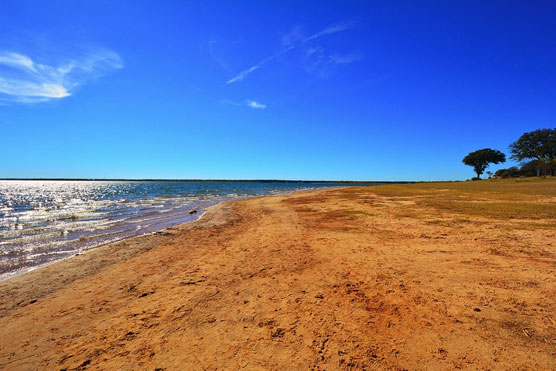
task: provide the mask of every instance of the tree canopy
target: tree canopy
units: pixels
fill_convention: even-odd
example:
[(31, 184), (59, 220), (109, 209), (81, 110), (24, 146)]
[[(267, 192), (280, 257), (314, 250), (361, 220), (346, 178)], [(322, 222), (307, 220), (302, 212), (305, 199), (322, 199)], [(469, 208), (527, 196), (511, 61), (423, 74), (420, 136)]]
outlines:
[(533, 131), (524, 133), (518, 140), (510, 145), (510, 149), (512, 153), (511, 158), (520, 161), (527, 159), (552, 159), (556, 158), (556, 129), (540, 129)]
[(469, 153), (462, 161), (465, 165), (472, 166), (477, 174), (478, 179), (481, 175), (490, 164), (496, 164), (506, 162), (506, 155), (498, 150), (494, 150), (490, 148), (485, 148)]
[(539, 175), (541, 170), (545, 167), (553, 165), (554, 161), (556, 158), (556, 129), (540, 129), (533, 131), (524, 133), (518, 140), (510, 145), (510, 149), (512, 154), (511, 158), (520, 161), (527, 159), (532, 159), (536, 160), (537, 168), (537, 175)]

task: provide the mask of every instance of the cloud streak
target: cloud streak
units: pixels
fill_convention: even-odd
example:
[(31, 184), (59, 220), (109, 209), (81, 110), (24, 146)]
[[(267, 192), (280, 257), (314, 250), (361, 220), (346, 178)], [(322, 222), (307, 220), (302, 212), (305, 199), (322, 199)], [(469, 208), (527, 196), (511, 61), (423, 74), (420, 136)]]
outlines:
[(305, 51), (304, 67), (306, 71), (320, 79), (326, 79), (332, 75), (342, 66), (357, 62), (363, 59), (363, 55), (359, 53), (341, 54), (328, 54), (324, 48), (317, 47), (313, 48), (310, 48)]
[(231, 79), (226, 82), (226, 84), (229, 84), (241, 81), (245, 79), (249, 74), (256, 70), (260, 68), (260, 64), (261, 65), (265, 62), (262, 62), (257, 65), (253, 66), (248, 69), (241, 72), (237, 75)]
[(242, 102), (233, 101), (228, 99), (221, 99), (220, 102), (222, 104), (234, 106), (246, 106), (255, 109), (266, 109), (268, 105), (260, 103), (254, 100), (248, 99)]
[(253, 100), (246, 100), (246, 103), (248, 107), (255, 109), (264, 109), (268, 106), (266, 104), (262, 104)]
[(298, 28), (294, 28), (294, 33), (283, 38), (284, 47), (276, 53), (262, 60), (258, 63), (243, 71), (227, 81), (226, 84), (230, 84), (242, 81), (251, 73), (259, 69), (268, 62), (289, 51), (306, 43), (322, 37), (353, 28), (355, 26), (355, 22), (351, 21), (332, 25), (318, 32), (307, 37), (304, 37)]
[(0, 101), (8, 102), (35, 103), (53, 100), (71, 96), (76, 89), (87, 81), (105, 74), (113, 70), (123, 68), (123, 61), (118, 54), (105, 50), (99, 50), (78, 58), (67, 61), (57, 66), (39, 63), (26, 55), (10, 51), (0, 51)]
[(338, 24), (332, 25), (315, 34), (312, 35), (304, 39), (304, 43), (318, 38), (327, 35), (347, 30), (352, 28), (356, 25), (354, 21), (349, 21), (351, 22), (346, 22)]

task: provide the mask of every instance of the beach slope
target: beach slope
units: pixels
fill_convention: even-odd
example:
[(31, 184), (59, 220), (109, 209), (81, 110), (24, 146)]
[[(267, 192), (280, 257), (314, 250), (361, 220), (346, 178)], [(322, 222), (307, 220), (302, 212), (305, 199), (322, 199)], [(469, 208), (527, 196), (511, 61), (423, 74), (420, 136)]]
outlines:
[(556, 363), (556, 184), (554, 180), (414, 184), (330, 189), (222, 203), (209, 210), (199, 221), (165, 230), (159, 233), (119, 242), (0, 283), (0, 369), (111, 369), (134, 370), (233, 369), (290, 370), (305, 369), (551, 369)]

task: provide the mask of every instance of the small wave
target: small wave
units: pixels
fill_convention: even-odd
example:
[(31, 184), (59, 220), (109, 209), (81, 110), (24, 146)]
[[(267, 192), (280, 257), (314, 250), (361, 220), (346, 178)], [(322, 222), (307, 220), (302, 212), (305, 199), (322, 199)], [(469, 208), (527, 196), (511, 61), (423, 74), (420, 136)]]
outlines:
[(30, 260), (25, 264), (35, 264), (31, 261), (36, 258), (38, 264), (44, 262), (33, 251), (46, 255), (51, 252), (55, 255), (92, 247), (110, 241), (158, 230), (195, 219), (187, 213), (192, 208), (200, 209), (223, 200), (242, 198), (268, 194), (288, 193), (298, 189), (307, 188), (305, 184), (261, 182), (238, 183), (228, 182), (85, 181), (0, 181), (0, 264), (4, 264), (4, 259), (14, 255), (27, 256)]

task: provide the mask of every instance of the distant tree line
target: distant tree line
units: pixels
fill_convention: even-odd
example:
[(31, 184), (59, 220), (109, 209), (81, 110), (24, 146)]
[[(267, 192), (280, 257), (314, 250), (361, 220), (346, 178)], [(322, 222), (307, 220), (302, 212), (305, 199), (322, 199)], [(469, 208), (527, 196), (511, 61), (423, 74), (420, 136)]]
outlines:
[[(495, 172), (494, 176), (503, 178), (512, 177), (519, 177), (556, 175), (556, 128), (554, 129), (540, 129), (525, 133), (516, 141), (510, 144), (511, 159), (516, 160), (521, 162), (520, 167), (512, 167), (505, 169), (501, 169)], [(462, 160), (463, 163), (474, 168), (477, 175), (476, 179), (479, 179), (489, 165), (492, 164), (505, 163), (506, 157), (501, 151), (488, 148), (484, 148), (470, 153)]]

